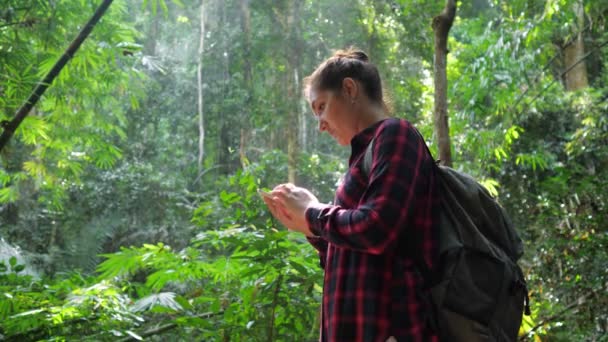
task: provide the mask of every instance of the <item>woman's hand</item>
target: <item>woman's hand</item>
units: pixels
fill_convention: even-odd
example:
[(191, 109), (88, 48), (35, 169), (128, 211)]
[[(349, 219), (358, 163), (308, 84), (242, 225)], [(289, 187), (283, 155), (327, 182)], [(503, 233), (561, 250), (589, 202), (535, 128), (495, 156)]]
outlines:
[(272, 199), (264, 198), (264, 200), (273, 215), (284, 225), (289, 229), (300, 232), (308, 236), (313, 236), (309, 229), (305, 215), (306, 209), (310, 206), (316, 206), (320, 205), (318, 199), (308, 190), (289, 183), (279, 185), (271, 191)]

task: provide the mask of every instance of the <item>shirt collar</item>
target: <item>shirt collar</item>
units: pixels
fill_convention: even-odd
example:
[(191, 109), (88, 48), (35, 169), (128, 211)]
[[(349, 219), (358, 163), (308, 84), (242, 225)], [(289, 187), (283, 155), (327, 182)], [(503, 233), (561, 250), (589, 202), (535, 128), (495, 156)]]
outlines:
[(353, 152), (366, 147), (375, 135), (376, 130), (381, 124), (383, 122), (388, 119), (383, 119), (376, 122), (364, 129), (353, 137), (351, 141), (351, 145)]

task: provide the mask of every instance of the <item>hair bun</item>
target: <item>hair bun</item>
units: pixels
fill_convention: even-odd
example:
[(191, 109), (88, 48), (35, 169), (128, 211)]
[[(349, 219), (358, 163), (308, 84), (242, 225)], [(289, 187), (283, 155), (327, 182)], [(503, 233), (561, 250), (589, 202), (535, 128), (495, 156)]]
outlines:
[(339, 50), (335, 52), (333, 57), (340, 58), (349, 58), (358, 60), (364, 62), (369, 62), (369, 58), (366, 53), (360, 50), (352, 48), (345, 50)]

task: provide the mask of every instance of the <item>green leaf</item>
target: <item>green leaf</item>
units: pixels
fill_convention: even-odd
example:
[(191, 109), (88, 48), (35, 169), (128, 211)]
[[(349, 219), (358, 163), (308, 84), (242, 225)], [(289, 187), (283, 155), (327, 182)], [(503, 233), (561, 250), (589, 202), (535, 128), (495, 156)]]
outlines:
[(183, 311), (182, 306), (175, 300), (176, 294), (172, 292), (163, 292), (161, 293), (153, 294), (143, 298), (137, 301), (131, 308), (132, 312), (137, 312), (149, 310), (156, 306), (160, 306), (176, 311)]
[(11, 203), (17, 201), (19, 198), (19, 194), (18, 190), (16, 186), (11, 186), (4, 188), (0, 189), (0, 203)]
[(177, 296), (176, 295), (175, 300), (184, 310), (191, 310), (194, 308), (187, 299), (182, 296)]
[(163, 12), (166, 18), (168, 15), (168, 8), (166, 3), (165, 0), (159, 0), (159, 2), (163, 11)]
[(306, 267), (303, 265), (295, 261), (291, 260), (290, 259), (289, 263), (292, 267), (298, 271), (301, 275), (306, 276), (309, 274), (309, 273)]
[(143, 338), (135, 333), (129, 330), (128, 330), (124, 332), (126, 332), (126, 333), (135, 339), (141, 341), (143, 341)]
[(101, 273), (100, 279), (106, 279), (129, 273), (133, 273), (141, 267), (142, 267), (142, 256), (138, 251), (132, 248), (130, 249), (123, 248), (120, 252), (109, 254), (103, 254), (100, 256), (108, 258), (97, 267), (97, 272)]
[(498, 196), (498, 188), (500, 187), (500, 183), (497, 181), (493, 179), (484, 179), (480, 181), (480, 184), (484, 186), (487, 189), (491, 196), (496, 197)]
[(160, 0), (151, 0), (151, 2), (152, 14), (155, 15), (157, 14), (157, 10), (158, 2)]

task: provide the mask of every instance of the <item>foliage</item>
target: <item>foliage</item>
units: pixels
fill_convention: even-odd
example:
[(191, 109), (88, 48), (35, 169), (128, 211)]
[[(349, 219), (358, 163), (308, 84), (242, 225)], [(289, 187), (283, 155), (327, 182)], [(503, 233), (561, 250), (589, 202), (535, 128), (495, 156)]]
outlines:
[[(0, 334), (10, 340), (105, 340), (146, 338), (180, 340), (311, 340), (316, 339), (322, 274), (315, 251), (301, 238), (276, 226), (255, 191), (286, 181), (288, 159), (297, 162), (297, 183), (310, 189), (324, 202), (331, 201), (336, 183), (347, 166), (348, 151), (320, 133), (299, 91), (303, 77), (334, 49), (354, 45), (365, 49), (379, 68), (396, 115), (415, 122), (435, 152), (432, 118), (432, 17), (440, 13), (444, 2), (415, 0), (338, 2), (315, 0), (124, 0), (115, 2), (0, 156), (0, 237), (22, 248), (22, 256), (0, 255)], [(534, 340), (600, 340), (608, 333), (607, 270), (608, 137), (607, 2), (570, 0), (460, 1), (456, 21), (450, 33), (448, 63), (450, 130), (456, 167), (476, 176), (507, 208), (527, 245), (522, 263), (530, 284), (533, 314), (522, 326), (522, 337)], [(96, 1), (0, 0), (0, 120), (9, 119), (98, 5)], [(584, 41), (589, 87), (573, 92), (565, 89), (566, 48), (581, 35)], [(203, 167), (198, 169), (197, 95), (201, 90), (204, 98), (205, 145)], [(204, 52), (199, 55), (200, 7), (204, 3)], [(580, 2), (585, 10), (582, 27), (574, 8)], [(296, 133), (298, 155), (286, 147)], [(202, 84), (199, 90), (196, 76), (199, 60), (202, 64)]]
[[(181, 328), (178, 335), (212, 340), (220, 335), (242, 340), (261, 341), (272, 340), (314, 339), (318, 322), (317, 312), (320, 298), (318, 263), (315, 250), (301, 238), (275, 227), (268, 216), (260, 218), (261, 199), (252, 200), (258, 189), (245, 183), (251, 178), (246, 178), (239, 183), (246, 197), (242, 200), (237, 193), (225, 193), (220, 196), (224, 205), (233, 207), (255, 202), (256, 208), (244, 212), (240, 220), (248, 223), (244, 226), (221, 220), (212, 223), (220, 229), (206, 231), (197, 235), (189, 246), (178, 252), (161, 243), (139, 247), (122, 248), (120, 252), (104, 255), (106, 260), (99, 265), (97, 279), (83, 279), (76, 273), (56, 281), (50, 286), (44, 281), (16, 275), (21, 269), (12, 258), (10, 264), (11, 270), (3, 277), (7, 284), (3, 289), (6, 293), (0, 305), (3, 321), (0, 326), (7, 340), (32, 339), (59, 339), (79, 336), (87, 340), (109, 340), (119, 336), (134, 336), (145, 335), (148, 329), (141, 328), (166, 321), (173, 321)], [(218, 314), (209, 319), (199, 318), (204, 311)], [(254, 221), (261, 222), (258, 226), (252, 225)]]

